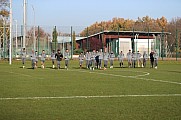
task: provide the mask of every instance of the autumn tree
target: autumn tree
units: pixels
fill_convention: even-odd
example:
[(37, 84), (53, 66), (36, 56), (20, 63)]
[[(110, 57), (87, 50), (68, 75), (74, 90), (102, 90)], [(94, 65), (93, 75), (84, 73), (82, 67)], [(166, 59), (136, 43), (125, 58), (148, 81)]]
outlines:
[[(7, 21), (9, 17), (9, 10), (8, 12), (9, 6), (9, 0), (0, 0), (0, 26), (1, 26), (5, 25), (2, 23), (7, 23)], [(4, 31), (2, 27), (0, 30), (0, 34), (2, 34)], [(2, 44), (3, 42), (2, 43), (3, 40), (2, 35), (0, 39), (1, 41)], [(9, 35), (9, 30), (7, 33), (8, 37)], [(0, 45), (1, 48), (3, 46), (1, 45)], [(8, 27), (8, 24), (7, 25)]]
[[(154, 19), (148, 16), (144, 16), (146, 17), (139, 18), (139, 16), (137, 20), (126, 19), (122, 18), (118, 18), (116, 17), (111, 20), (107, 21), (96, 22), (88, 27), (89, 29), (88, 34), (89, 32), (89, 35), (97, 33), (102, 31), (103, 30), (113, 31), (117, 31), (119, 27), (120, 32), (121, 31), (132, 31), (133, 29), (137, 31), (160, 31), (162, 30), (162, 26), (166, 28), (167, 24), (167, 19), (164, 17), (156, 19)], [(81, 33), (81, 36), (86, 36), (87, 31), (86, 27)]]
[[(168, 36), (168, 45), (170, 49), (171, 52), (175, 52), (176, 50), (176, 45), (178, 45), (178, 49), (181, 49), (181, 18), (173, 18), (166, 27), (169, 33), (170, 31), (171, 35)], [(176, 41), (176, 33), (178, 37)], [(177, 29), (177, 34), (176, 32)]]
[(160, 19), (157, 19), (157, 22), (162, 29), (165, 29), (167, 24), (167, 19), (166, 18), (162, 16)]
[[(35, 30), (35, 37), (36, 39), (39, 35), (40, 39), (41, 42), (48, 34), (44, 31), (44, 29), (40, 27), (39, 26), (39, 30), (38, 32), (38, 27), (36, 27)], [(29, 47), (30, 46), (33, 45), (34, 39), (33, 41), (34, 37), (33, 35), (34, 29), (34, 27), (31, 27), (30, 30), (27, 31), (27, 35), (29, 39), (28, 39), (27, 43)]]
[(9, 6), (9, 0), (0, 0), (0, 16), (2, 16), (0, 21), (1, 27), (3, 23), (3, 19), (6, 20), (8, 19), (9, 15), (9, 10), (8, 12)]

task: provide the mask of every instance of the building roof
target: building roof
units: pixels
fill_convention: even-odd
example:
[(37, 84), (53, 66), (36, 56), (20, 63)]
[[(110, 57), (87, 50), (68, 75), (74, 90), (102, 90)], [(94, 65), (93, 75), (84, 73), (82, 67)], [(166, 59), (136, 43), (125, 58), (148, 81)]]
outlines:
[(134, 36), (134, 35), (145, 36), (151, 36), (155, 35), (156, 36), (162, 34), (171, 35), (171, 33), (169, 32), (153, 32), (149, 31), (151, 32), (139, 31), (118, 31), (120, 32), (116, 31), (106, 31), (108, 30), (104, 31), (91, 35), (87, 36), (88, 37), (83, 37), (78, 39), (77, 37), (76, 39), (77, 41), (92, 37), (103, 34), (106, 35), (115, 35), (126, 36), (130, 36), (130, 38)]
[[(69, 36), (57, 36), (57, 39), (58, 43), (67, 43), (71, 42), (71, 37)], [(85, 38), (83, 37), (76, 37), (76, 41), (80, 39)]]

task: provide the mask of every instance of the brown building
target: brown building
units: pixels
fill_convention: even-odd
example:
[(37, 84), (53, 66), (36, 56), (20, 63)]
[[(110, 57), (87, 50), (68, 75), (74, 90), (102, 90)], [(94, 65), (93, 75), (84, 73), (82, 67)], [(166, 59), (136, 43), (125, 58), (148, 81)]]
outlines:
[[(97, 50), (102, 49), (104, 50), (106, 47), (108, 50), (108, 52), (112, 51), (116, 54), (118, 54), (122, 48), (119, 48), (126, 46), (126, 44), (124, 45), (119, 41), (122, 39), (127, 39), (129, 40), (132, 51), (135, 51), (136, 49), (136, 41), (145, 41), (145, 43), (147, 43), (148, 48), (147, 52), (149, 52), (149, 49), (159, 49), (160, 53), (161, 51), (161, 41), (163, 46), (165, 40), (167, 39), (167, 35), (168, 35), (172, 34), (168, 32), (153, 32), (135, 31), (118, 31), (120, 32), (112, 31), (103, 31), (80, 39), (76, 41), (78, 50), (79, 49), (83, 49), (84, 51), (89, 50), (93, 50), (93, 49)], [(154, 42), (151, 40), (155, 40), (154, 48), (151, 48), (151, 42)], [(120, 45), (121, 43), (122, 45), (122, 46)]]

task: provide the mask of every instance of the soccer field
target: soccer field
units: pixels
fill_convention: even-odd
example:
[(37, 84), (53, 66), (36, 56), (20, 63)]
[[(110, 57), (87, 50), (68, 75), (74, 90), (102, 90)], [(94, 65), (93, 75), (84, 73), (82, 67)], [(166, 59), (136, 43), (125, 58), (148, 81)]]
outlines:
[[(69, 70), (63, 69), (58, 70), (51, 68), (51, 61), (46, 61), (46, 68), (44, 69), (39, 68), (34, 70), (30, 68), (30, 61), (27, 61), (26, 68), (22, 68), (21, 61), (13, 61), (12, 65), (9, 65), (7, 61), (0, 61), (0, 119), (3, 120), (47, 120), (125, 120), (144, 120), (142, 119), (151, 120), (177, 120), (181, 119), (181, 61), (159, 61), (158, 69), (150, 69), (148, 63), (147, 68), (119, 68), (119, 63), (115, 61), (113, 70), (109, 68), (106, 70), (96, 70), (92, 71), (85, 69), (79, 69), (78, 61), (72, 60), (70, 62), (70, 66)], [(63, 60), (61, 67), (64, 68), (64, 62)], [(127, 65), (126, 60), (124, 65)]]

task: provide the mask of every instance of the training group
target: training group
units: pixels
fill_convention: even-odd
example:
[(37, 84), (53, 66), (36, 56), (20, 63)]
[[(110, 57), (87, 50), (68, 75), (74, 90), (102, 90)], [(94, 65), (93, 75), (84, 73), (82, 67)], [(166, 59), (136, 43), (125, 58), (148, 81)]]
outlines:
[[(122, 50), (117, 57), (115, 55), (113, 51), (109, 52), (105, 51), (103, 52), (101, 48), (99, 51), (94, 50), (85, 52), (86, 53), (81, 52), (78, 57), (79, 61), (80, 68), (83, 68), (83, 63), (85, 61), (86, 61), (86, 65), (84, 68), (86, 68), (92, 70), (97, 69), (101, 69), (106, 70), (108, 67), (108, 61), (110, 64), (109, 68), (113, 68), (114, 59), (119, 61), (119, 66), (122, 68), (126, 67), (130, 68), (142, 67), (145, 68), (147, 63), (147, 60), (150, 59), (150, 68), (154, 68), (157, 69), (158, 64), (158, 60), (159, 56), (157, 52), (158, 51), (150, 51), (152, 52), (148, 55), (145, 50), (143, 53), (143, 55), (138, 51), (136, 52), (129, 50), (127, 54), (125, 56)], [(68, 49), (65, 50), (64, 54), (61, 53), (60, 49), (56, 50), (58, 51), (53, 50), (51, 54), (52, 66), (53, 69), (61, 69), (60, 64), (63, 59), (65, 62), (65, 69), (67, 69), (68, 71), (69, 65), (69, 60), (72, 58)], [(40, 58), (41, 64), (41, 68), (44, 69), (45, 67), (45, 63), (46, 57), (45, 50), (42, 50), (42, 52), (39, 56), (37, 53), (37, 51), (32, 50), (32, 52), (30, 55), (32, 69), (36, 69), (38, 65), (38, 61)], [(27, 54), (25, 48), (22, 49), (21, 56), (22, 60), (23, 68), (25, 68), (25, 63)], [(128, 64), (127, 66), (124, 65), (122, 61), (127, 60)]]

